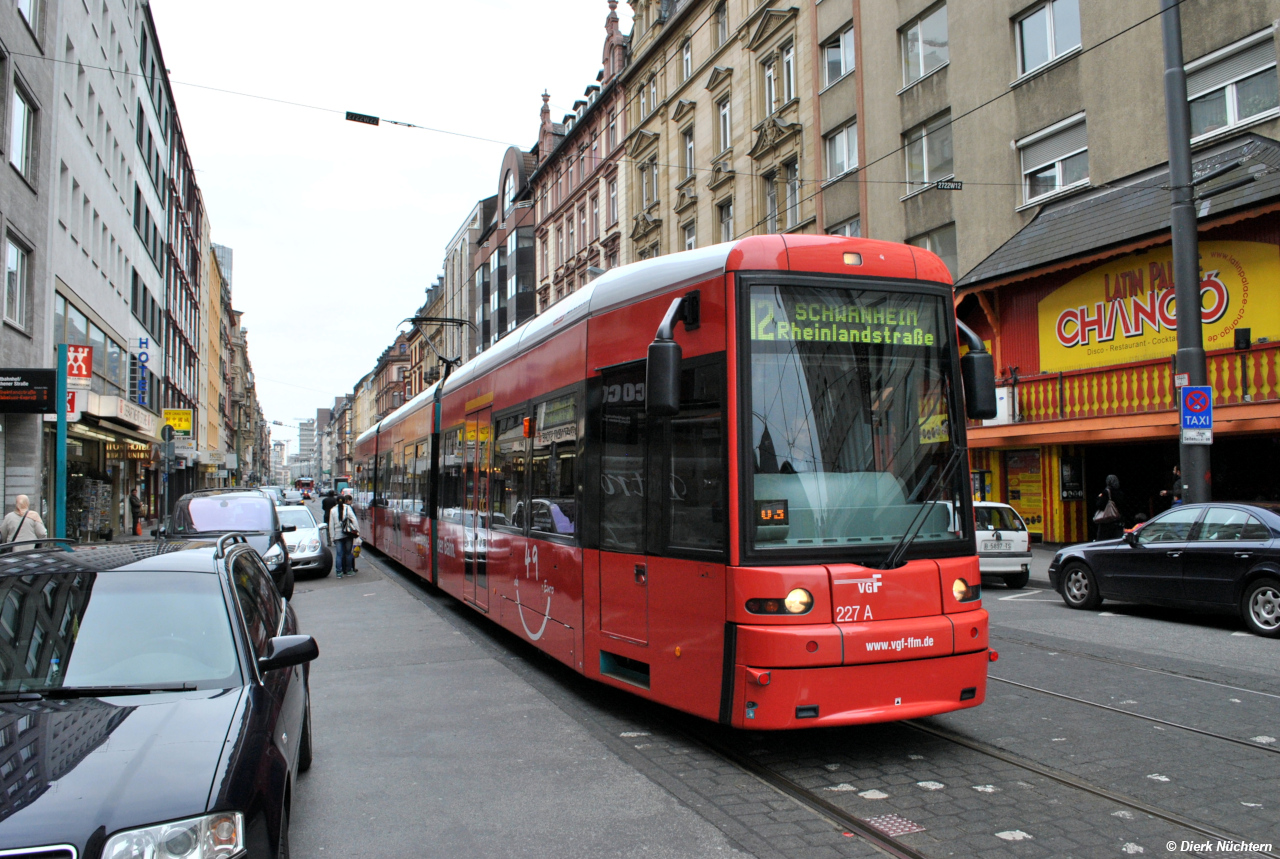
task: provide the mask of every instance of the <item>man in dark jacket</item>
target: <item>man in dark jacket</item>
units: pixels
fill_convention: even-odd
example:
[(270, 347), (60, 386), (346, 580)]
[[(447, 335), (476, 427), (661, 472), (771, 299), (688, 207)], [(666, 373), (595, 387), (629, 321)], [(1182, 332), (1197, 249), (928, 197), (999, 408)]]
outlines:
[[(327, 493), (322, 503), (322, 515), (321, 522), (328, 523), (330, 510), (337, 504), (337, 500), (335, 492), (331, 489)], [(329, 544), (333, 545), (333, 535), (329, 533)]]
[(1180, 470), (1180, 466), (1176, 464), (1172, 468), (1173, 476), (1170, 488), (1165, 490), (1161, 490), (1160, 495), (1163, 498), (1167, 498), (1172, 506), (1180, 504), (1182, 499), (1182, 482)]

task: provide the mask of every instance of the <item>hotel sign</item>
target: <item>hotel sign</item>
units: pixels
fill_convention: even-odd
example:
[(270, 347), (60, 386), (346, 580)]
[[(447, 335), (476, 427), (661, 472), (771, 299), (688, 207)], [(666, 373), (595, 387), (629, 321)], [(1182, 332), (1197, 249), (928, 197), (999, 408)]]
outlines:
[[(1176, 351), (1176, 312), (1171, 248), (1165, 247), (1144, 253), (1128, 255), (1095, 268), (1051, 292), (1037, 305), (1041, 372), (1054, 372), (1167, 358)], [(1280, 338), (1280, 303), (1265, 300), (1262, 285), (1280, 283), (1280, 247), (1262, 242), (1212, 241), (1200, 243), (1200, 295), (1205, 349), (1209, 351), (1232, 347), (1236, 328), (1251, 328), (1255, 337)]]

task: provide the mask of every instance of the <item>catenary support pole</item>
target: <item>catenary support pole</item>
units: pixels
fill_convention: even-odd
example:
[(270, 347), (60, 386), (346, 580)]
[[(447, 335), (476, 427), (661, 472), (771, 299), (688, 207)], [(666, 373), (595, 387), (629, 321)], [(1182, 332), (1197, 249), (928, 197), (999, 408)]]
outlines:
[[(1163, 47), (1165, 66), (1164, 76), (1171, 193), (1171, 228), (1177, 327), (1176, 371), (1187, 376), (1187, 384), (1199, 387), (1208, 384), (1202, 329), (1197, 221), (1194, 203), (1190, 142), (1190, 114), (1182, 52), (1179, 0), (1161, 0)], [(1189, 502), (1208, 502), (1211, 496), (1210, 449), (1209, 445), (1190, 445), (1180, 441), (1180, 465), (1183, 483), (1183, 500)]]
[(55, 483), (54, 490), (55, 500), (54, 515), (55, 521), (54, 538), (63, 538), (67, 537), (66, 518), (67, 476), (67, 408), (68, 386), (67, 377), (68, 349), (66, 344), (59, 344), (58, 349), (58, 359), (56, 393), (56, 405), (58, 409), (55, 458)]

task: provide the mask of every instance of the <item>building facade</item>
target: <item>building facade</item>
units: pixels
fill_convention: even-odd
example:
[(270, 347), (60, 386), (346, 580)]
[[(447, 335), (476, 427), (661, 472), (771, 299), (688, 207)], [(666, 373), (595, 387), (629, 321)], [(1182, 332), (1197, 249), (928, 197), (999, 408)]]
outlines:
[(504, 155), (499, 172), (499, 194), (474, 246), (472, 260), (473, 302), (477, 312), (476, 321), (482, 347), (486, 348), (536, 314), (534, 243), (534, 211), (529, 180), (536, 163), (537, 146), (529, 152), (511, 146)]
[[(3, 305), (0, 309), (0, 365), (10, 368), (48, 368), (57, 365), (48, 330), (54, 302), (50, 282), (49, 263), (51, 195), (40, 191), (52, 186), (54, 137), (60, 113), (55, 78), (56, 65), (40, 58), (56, 50), (61, 0), (36, 4), (6, 4), (0, 15), (0, 38), (7, 50), (0, 64), (4, 71), (1, 147), (10, 166), (0, 177), (0, 226), (6, 269)], [(18, 494), (29, 495), (35, 509), (47, 515), (49, 498), (42, 475), (44, 464), (41, 415), (0, 413), (0, 501), (10, 510)]]

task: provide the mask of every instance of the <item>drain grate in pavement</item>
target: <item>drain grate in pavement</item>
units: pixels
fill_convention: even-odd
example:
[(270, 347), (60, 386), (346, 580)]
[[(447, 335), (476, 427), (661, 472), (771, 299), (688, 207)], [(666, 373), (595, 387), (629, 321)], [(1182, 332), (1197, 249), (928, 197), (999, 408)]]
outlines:
[(924, 827), (897, 814), (887, 814), (867, 819), (865, 822), (889, 836), (895, 837), (906, 834), (926, 831)]

